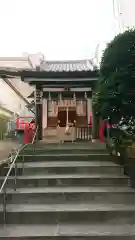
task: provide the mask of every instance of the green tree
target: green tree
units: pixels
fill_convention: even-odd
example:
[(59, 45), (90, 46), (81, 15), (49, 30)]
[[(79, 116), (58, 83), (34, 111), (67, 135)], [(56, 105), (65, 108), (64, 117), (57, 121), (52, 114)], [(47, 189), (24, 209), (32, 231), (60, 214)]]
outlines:
[(120, 34), (113, 39), (107, 46), (103, 54), (101, 62), (99, 79), (98, 81), (97, 92), (93, 99), (93, 104), (96, 110), (103, 119), (109, 116), (112, 120), (112, 122), (118, 123), (122, 116), (131, 118), (131, 116), (135, 118), (135, 30), (131, 29), (124, 32), (124, 33)]

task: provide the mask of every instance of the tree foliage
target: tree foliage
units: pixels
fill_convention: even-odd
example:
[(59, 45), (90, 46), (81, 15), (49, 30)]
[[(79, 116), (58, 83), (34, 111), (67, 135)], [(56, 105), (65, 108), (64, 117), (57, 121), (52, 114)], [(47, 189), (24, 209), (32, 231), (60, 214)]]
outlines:
[(113, 39), (107, 46), (103, 54), (101, 62), (99, 81), (98, 79), (97, 93), (95, 93), (93, 100), (93, 104), (95, 108), (103, 119), (109, 116), (113, 122), (118, 123), (122, 116), (131, 118), (131, 116), (135, 118), (135, 30), (131, 29), (124, 32), (124, 33), (120, 34)]

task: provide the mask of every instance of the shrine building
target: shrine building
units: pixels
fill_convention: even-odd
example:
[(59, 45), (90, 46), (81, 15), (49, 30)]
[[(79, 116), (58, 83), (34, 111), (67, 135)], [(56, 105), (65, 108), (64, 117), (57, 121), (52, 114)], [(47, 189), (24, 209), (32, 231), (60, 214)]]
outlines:
[[(12, 74), (19, 74), (22, 81), (26, 82), (35, 87), (35, 91), (34, 91), (27, 97), (34, 99), (36, 108), (36, 124), (38, 127), (38, 139), (40, 140), (44, 138), (44, 133), (46, 128), (58, 128), (56, 127), (64, 128), (70, 124), (76, 128), (81, 128), (85, 127), (88, 128), (90, 123), (90, 119), (92, 118), (93, 138), (96, 138), (96, 129), (94, 129), (94, 113), (92, 109), (92, 93), (97, 81), (98, 75), (98, 71), (93, 65), (91, 60), (79, 60), (77, 61), (44, 61), (35, 69), (24, 70), (24, 69)], [(6, 74), (10, 74), (9, 72)]]

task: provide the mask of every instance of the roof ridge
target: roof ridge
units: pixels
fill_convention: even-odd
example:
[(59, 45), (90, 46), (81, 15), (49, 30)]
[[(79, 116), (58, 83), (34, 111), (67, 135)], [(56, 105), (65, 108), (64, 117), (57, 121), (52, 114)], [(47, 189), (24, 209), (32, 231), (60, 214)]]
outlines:
[(28, 61), (28, 57), (0, 57), (0, 61)]
[(62, 60), (44, 61), (44, 62), (40, 64), (40, 69), (44, 71), (63, 72), (63, 71), (67, 72), (80, 71), (78, 72), (83, 71), (93, 71), (93, 65), (91, 59), (84, 59), (82, 60)]

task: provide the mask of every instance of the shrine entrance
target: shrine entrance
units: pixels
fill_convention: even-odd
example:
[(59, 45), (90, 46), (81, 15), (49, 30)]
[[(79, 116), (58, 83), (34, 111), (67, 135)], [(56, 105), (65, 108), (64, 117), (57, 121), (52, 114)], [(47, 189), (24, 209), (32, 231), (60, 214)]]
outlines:
[(70, 126), (70, 124), (74, 124), (76, 120), (76, 108), (74, 107), (59, 107), (58, 110), (58, 122), (60, 127), (64, 127), (69, 124)]
[(76, 121), (76, 108), (69, 107), (68, 110), (68, 123), (70, 123), (74, 125)]
[[(27, 104), (32, 106), (32, 111), (35, 115), (37, 136), (38, 141), (43, 139), (43, 133), (46, 128), (54, 128), (58, 129), (58, 121), (60, 120), (63, 126), (68, 121), (76, 123), (76, 128), (88, 127), (90, 116), (91, 111), (92, 113), (92, 136), (94, 140), (98, 137), (97, 132), (98, 120), (94, 109), (92, 106), (92, 95), (96, 86), (99, 75), (99, 71), (97, 67), (93, 65), (91, 59), (86, 60), (68, 61), (41, 61), (39, 66), (34, 69), (15, 69), (1, 69), (1, 75), (8, 76), (20, 76), (22, 81), (36, 88), (32, 92), (28, 97), (34, 99), (30, 104), (29, 100)], [(68, 107), (68, 110), (64, 109), (66, 110), (62, 113), (58, 113), (58, 107)], [(75, 109), (71, 111), (70, 107), (74, 107)]]
[(67, 118), (67, 113), (66, 109), (62, 108), (64, 109), (58, 109), (58, 123), (60, 127), (65, 127), (66, 126)]

